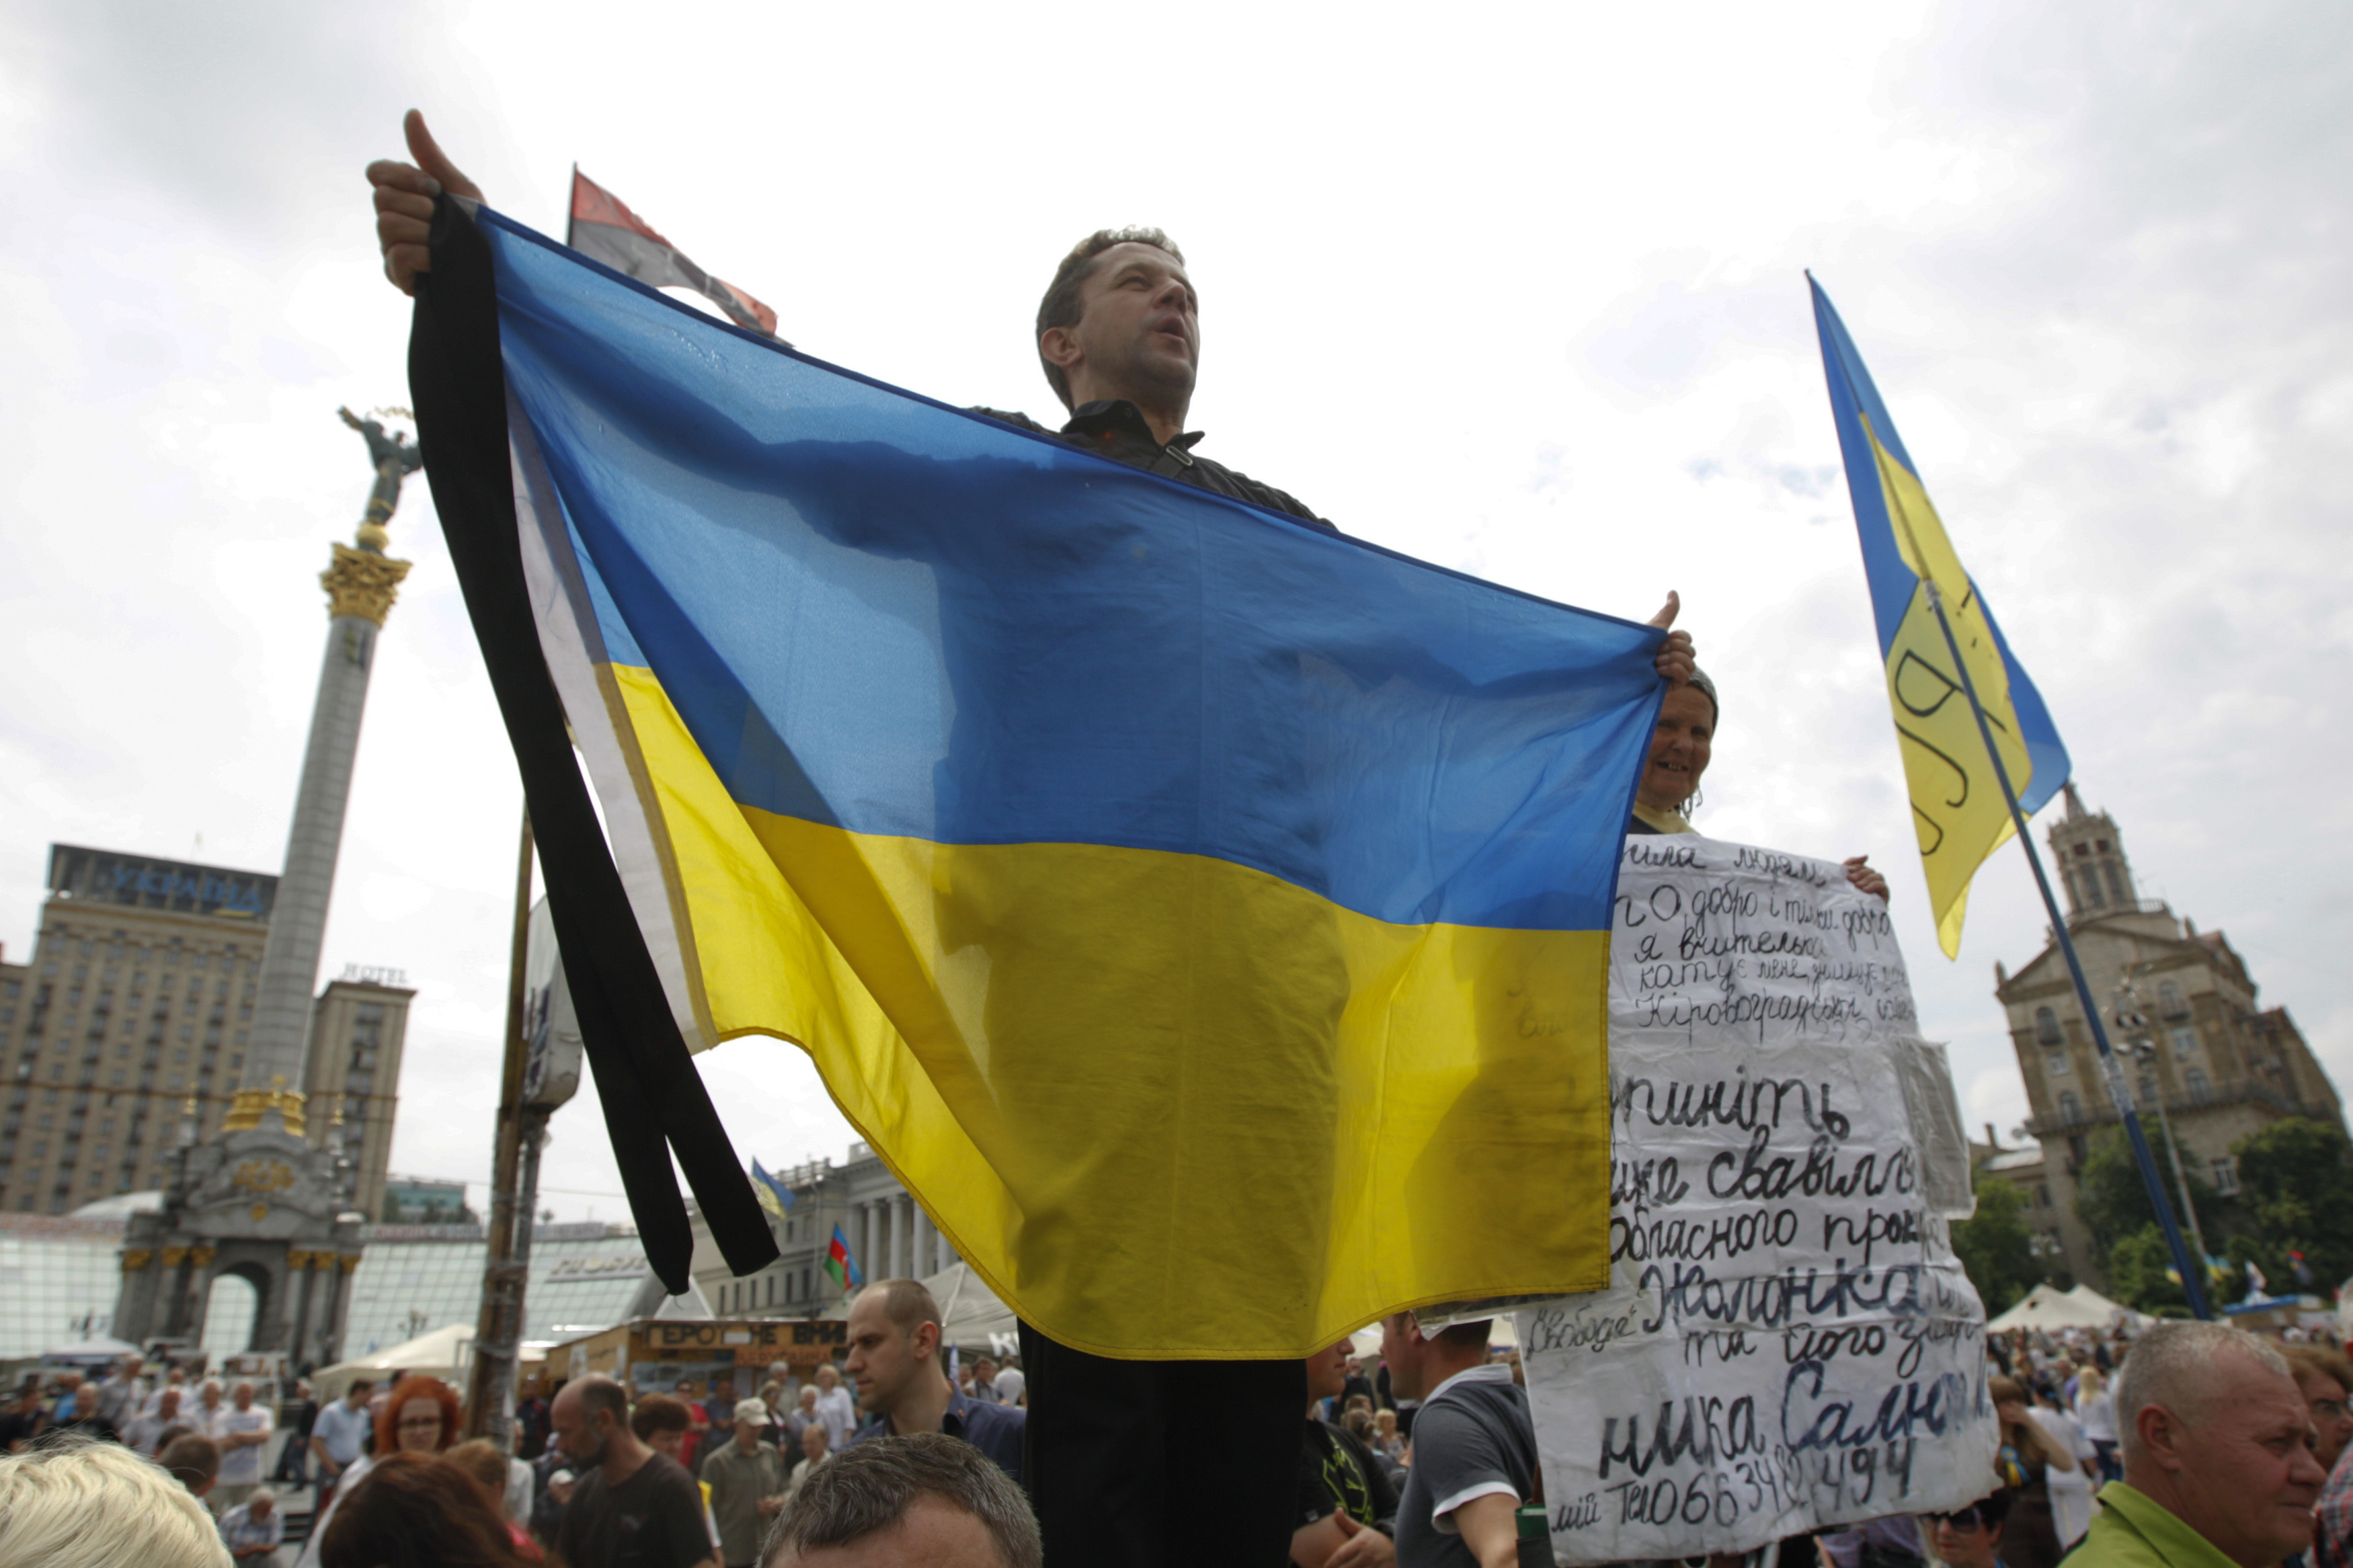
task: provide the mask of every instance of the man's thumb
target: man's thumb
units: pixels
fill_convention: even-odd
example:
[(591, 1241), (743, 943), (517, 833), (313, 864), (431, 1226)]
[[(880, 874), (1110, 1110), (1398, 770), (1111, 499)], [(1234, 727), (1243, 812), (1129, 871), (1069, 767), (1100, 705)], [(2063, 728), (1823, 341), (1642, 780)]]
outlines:
[(1336, 1512), (1334, 1517), (1339, 1525), (1345, 1537), (1352, 1537), (1361, 1532), (1366, 1528), (1344, 1510)]
[(1665, 605), (1645, 624), (1664, 630), (1672, 627), (1679, 612), (1680, 605), (1679, 594), (1672, 590), (1668, 594)]
[(440, 184), (444, 190), (453, 195), (480, 200), (481, 193), (479, 187), (458, 169), (434, 139), (420, 110), (411, 109), (404, 117), (404, 129), (407, 145), (419, 168)]

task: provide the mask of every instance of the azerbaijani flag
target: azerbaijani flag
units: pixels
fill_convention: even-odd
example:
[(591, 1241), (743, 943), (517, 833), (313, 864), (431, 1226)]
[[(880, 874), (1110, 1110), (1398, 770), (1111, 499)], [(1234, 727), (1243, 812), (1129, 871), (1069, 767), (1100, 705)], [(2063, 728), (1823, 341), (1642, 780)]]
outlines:
[(1976, 584), (1966, 573), (1867, 370), (1827, 295), (1809, 276), (1826, 378), (1854, 513), (1933, 915), (1946, 956), (1957, 956), (1969, 883), (1977, 868), (2016, 831), (1948, 645), (1928, 598), (1928, 584), (1935, 583), (2010, 780), (2029, 816), (2058, 794), (2069, 776), (2070, 758), (2039, 692), (2009, 647)]
[(864, 1277), (838, 1223), (833, 1229), (823, 1268), (826, 1274), (835, 1281), (837, 1287), (845, 1292), (864, 1284)]
[[(584, 964), (637, 1024), (593, 1058), (631, 1195), (669, 1225), (667, 1140), (724, 1247), (769, 1245), (739, 1166), (688, 1163), (709, 1128), (685, 1050), (754, 1036), (809, 1053), (837, 1104), (1004, 1301), (1058, 1342), (1114, 1357), (1298, 1357), (1388, 1310), (1469, 1299), (1590, 1290), (1606, 1281), (1609, 1183), (1605, 973), (1620, 844), (1663, 687), (1651, 667), (1661, 631), (1497, 588), (882, 384), (706, 318), (490, 212), (444, 204), (412, 342), (413, 380), (437, 501), (516, 749), (546, 855), (594, 871), (550, 886), (553, 910), (607, 937), (611, 960)], [(568, 718), (604, 810), (588, 810), (565, 731)], [(632, 1073), (621, 1093), (603, 1084), (605, 1058)]]

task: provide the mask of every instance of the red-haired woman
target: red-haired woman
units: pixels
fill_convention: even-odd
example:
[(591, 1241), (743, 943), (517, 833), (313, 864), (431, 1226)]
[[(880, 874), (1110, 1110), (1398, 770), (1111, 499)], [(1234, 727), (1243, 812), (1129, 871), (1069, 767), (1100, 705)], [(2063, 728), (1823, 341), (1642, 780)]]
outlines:
[(522, 1563), (499, 1514), (470, 1475), (432, 1452), (413, 1449), (380, 1455), (358, 1486), (339, 1490), (329, 1521), (312, 1538), (322, 1542), (322, 1568), (519, 1568)]
[(439, 1379), (412, 1373), (397, 1380), (376, 1415), (375, 1451), (346, 1469), (325, 1512), (315, 1522), (295, 1568), (319, 1568), (321, 1545), (352, 1487), (395, 1453), (438, 1455), (458, 1440), (462, 1426), (462, 1407), (457, 1393)]

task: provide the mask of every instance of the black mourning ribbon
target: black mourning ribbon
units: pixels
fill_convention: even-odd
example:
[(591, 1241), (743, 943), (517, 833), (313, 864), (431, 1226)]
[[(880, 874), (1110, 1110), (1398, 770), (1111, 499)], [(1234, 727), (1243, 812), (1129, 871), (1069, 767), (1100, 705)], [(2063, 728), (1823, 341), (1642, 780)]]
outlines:
[(409, 350), (410, 387), (427, 479), (467, 607), (518, 763), (571, 994), (628, 1202), (650, 1267), (671, 1295), (690, 1288), (692, 1231), (670, 1162), (672, 1151), (733, 1274), (746, 1276), (777, 1258), (779, 1250), (677, 1026), (574, 757), (561, 702), (544, 662), (525, 585), (514, 503), (493, 268), (488, 243), (466, 210), (446, 195), (438, 199), (430, 236), (432, 268), (417, 279)]

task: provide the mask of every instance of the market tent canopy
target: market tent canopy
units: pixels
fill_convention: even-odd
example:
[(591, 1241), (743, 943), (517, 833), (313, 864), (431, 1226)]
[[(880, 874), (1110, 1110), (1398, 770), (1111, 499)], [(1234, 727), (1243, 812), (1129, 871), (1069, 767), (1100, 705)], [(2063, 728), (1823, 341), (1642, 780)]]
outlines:
[(948, 1344), (1002, 1354), (1018, 1344), (1018, 1321), (1013, 1313), (968, 1264), (961, 1260), (921, 1281), (941, 1307), (943, 1341)]
[(2017, 1329), (2061, 1330), (2073, 1328), (2097, 1329), (2110, 1327), (2119, 1308), (2102, 1298), (2095, 1303), (2059, 1290), (2045, 1283), (2037, 1285), (2029, 1295), (1987, 1325), (1989, 1332), (2000, 1332)]
[(2108, 1314), (2120, 1314), (2128, 1321), (2137, 1322), (2148, 1321), (2144, 1315), (2108, 1298), (2086, 1285), (2079, 1284), (2066, 1293), (2071, 1299)]
[(466, 1323), (453, 1323), (359, 1359), (337, 1363), (318, 1372), (311, 1380), (322, 1401), (341, 1397), (353, 1380), (363, 1377), (377, 1382), (385, 1382), (389, 1374), (417, 1373), (453, 1382), (470, 1362), (475, 1326)]
[(141, 1353), (139, 1346), (108, 1336), (100, 1335), (46, 1352), (42, 1359), (48, 1362), (105, 1362)]

